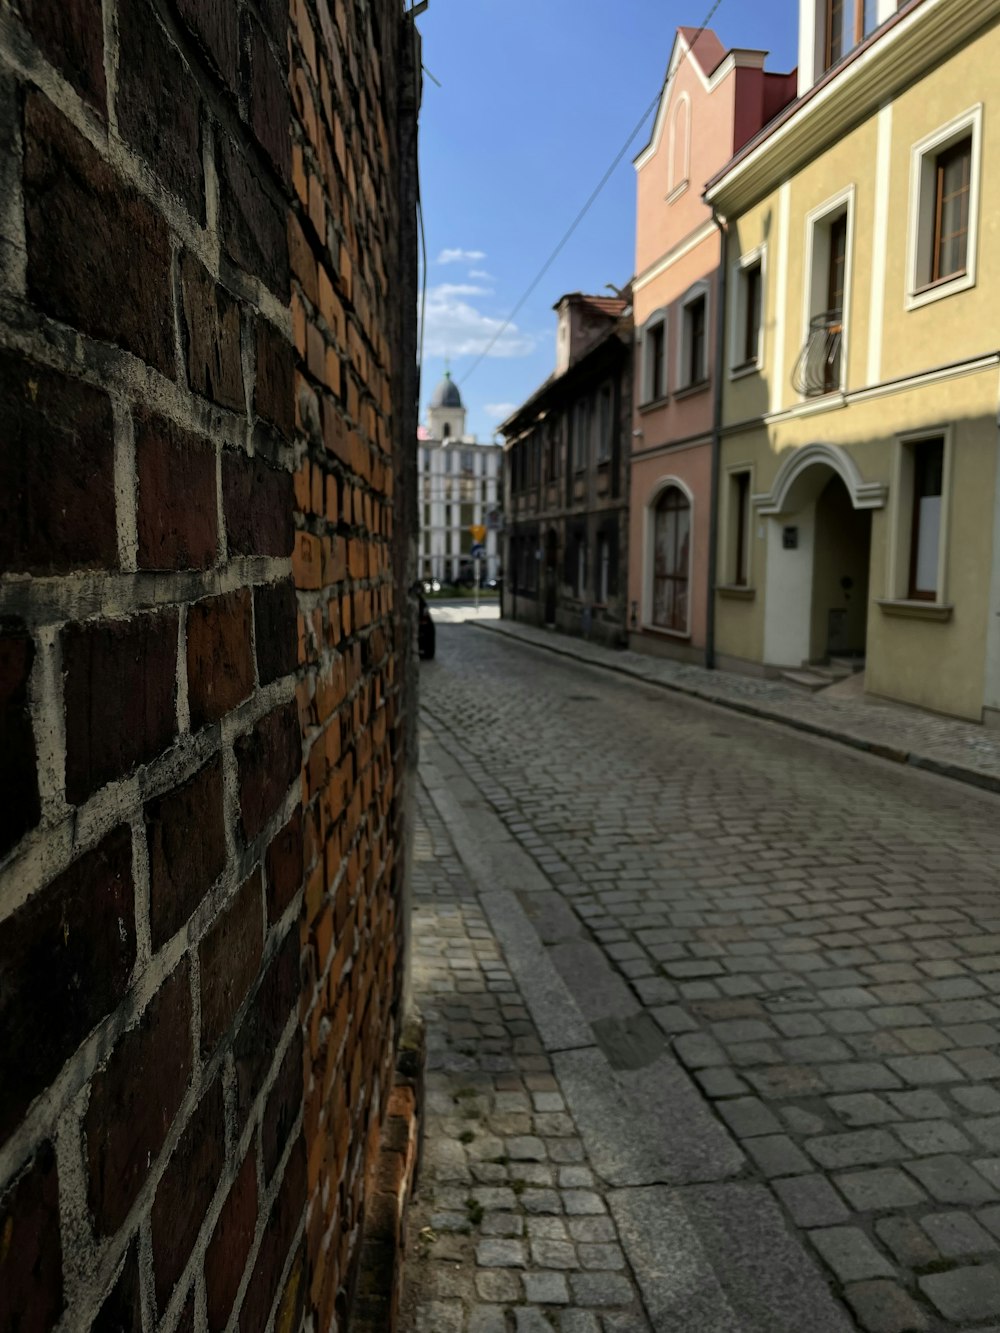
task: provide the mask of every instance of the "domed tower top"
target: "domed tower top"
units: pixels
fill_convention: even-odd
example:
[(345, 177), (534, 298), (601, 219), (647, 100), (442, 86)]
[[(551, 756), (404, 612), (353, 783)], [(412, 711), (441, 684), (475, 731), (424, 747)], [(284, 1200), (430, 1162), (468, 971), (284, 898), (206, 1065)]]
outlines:
[(437, 386), (431, 399), (428, 416), (430, 434), (433, 440), (443, 441), (464, 439), (466, 432), (466, 411), (458, 386), (451, 378), (450, 370), (446, 369), (444, 377)]
[(435, 390), (430, 406), (433, 409), (447, 408), (452, 409), (462, 409), (464, 406), (458, 386), (454, 382), (451, 377), (450, 370), (446, 370), (443, 378)]

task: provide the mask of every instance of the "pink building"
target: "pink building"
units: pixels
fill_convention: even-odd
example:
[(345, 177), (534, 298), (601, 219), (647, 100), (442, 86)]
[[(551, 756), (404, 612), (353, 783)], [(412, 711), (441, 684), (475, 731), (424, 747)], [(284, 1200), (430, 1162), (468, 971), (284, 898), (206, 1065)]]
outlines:
[(637, 184), (636, 276), (633, 285), (636, 351), (630, 499), (629, 618), (631, 647), (702, 662), (706, 654), (712, 490), (713, 424), (716, 418), (716, 353), (720, 232), (701, 194), (706, 181), (796, 94), (796, 75), (764, 72), (765, 52), (746, 50), (726, 51), (713, 31), (678, 28), (650, 143), (636, 160)]

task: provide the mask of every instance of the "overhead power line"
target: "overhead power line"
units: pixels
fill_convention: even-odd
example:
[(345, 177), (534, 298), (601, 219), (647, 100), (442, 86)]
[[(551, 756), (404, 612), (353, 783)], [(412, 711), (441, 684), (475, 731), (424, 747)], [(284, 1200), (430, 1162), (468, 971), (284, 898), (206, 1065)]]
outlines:
[[(480, 365), (484, 361), (538, 286), (586, 216), (660, 101), (664, 91), (662, 87), (646, 109), (587, 200), (529, 285), (485, 348), (459, 382), (464, 385)], [(678, 63), (678, 70), (689, 50), (694, 48), (723, 0), (715, 0)]]

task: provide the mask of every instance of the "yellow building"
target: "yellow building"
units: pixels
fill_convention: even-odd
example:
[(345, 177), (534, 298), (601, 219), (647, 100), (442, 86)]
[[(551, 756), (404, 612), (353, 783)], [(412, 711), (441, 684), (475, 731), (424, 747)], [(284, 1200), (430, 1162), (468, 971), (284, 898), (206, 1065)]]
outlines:
[(814, 663), (864, 663), (866, 692), (964, 718), (1000, 718), (1000, 476), (997, 464), (1000, 386), (1000, 0), (822, 0), (800, 0), (799, 97), (710, 182), (706, 197), (726, 224), (727, 365), (722, 402), (715, 607), (719, 665), (772, 672)]

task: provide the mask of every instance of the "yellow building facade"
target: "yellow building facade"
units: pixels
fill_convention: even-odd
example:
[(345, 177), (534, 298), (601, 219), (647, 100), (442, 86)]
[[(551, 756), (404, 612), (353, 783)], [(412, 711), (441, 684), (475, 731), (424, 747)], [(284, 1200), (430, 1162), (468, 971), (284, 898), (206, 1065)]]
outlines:
[(771, 673), (829, 661), (864, 667), (866, 693), (977, 721), (1000, 715), (1000, 476), (998, 465), (1000, 351), (1000, 0), (911, 0), (900, 7), (859, 5), (853, 46), (836, 27), (854, 7), (827, 0), (803, 0), (799, 98), (710, 182), (706, 196), (725, 223), (727, 371), (722, 392), (717, 501), (716, 651), (719, 665)]

